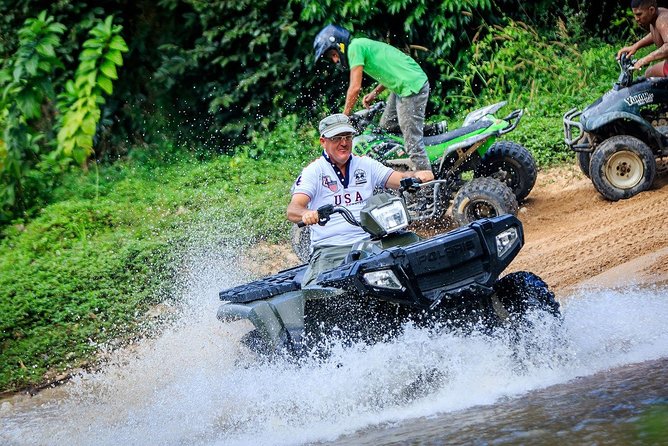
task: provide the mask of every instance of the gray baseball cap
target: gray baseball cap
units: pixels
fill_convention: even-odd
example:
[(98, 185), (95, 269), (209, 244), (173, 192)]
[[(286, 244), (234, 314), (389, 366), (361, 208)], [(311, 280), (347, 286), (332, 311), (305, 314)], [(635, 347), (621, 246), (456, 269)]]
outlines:
[(327, 138), (344, 133), (351, 133), (356, 134), (357, 132), (352, 126), (347, 115), (341, 113), (330, 115), (321, 120), (319, 124), (319, 129), (320, 135)]

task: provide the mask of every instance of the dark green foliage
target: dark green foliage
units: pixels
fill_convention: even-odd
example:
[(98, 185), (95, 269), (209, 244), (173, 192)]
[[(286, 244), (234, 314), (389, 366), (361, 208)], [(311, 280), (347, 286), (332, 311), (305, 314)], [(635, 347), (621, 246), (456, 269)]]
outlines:
[(37, 168), (44, 155), (45, 142), (52, 136), (52, 123), (49, 117), (54, 111), (55, 94), (50, 80), (54, 71), (62, 66), (54, 51), (60, 44), (60, 37), (64, 31), (63, 25), (56, 22), (43, 11), (36, 18), (28, 19), (18, 32), (18, 48), (13, 56), (4, 61), (0, 74), (0, 181), (0, 224), (13, 216), (24, 213), (28, 204), (32, 204), (30, 198), (41, 189), (46, 189), (47, 185), (33, 184), (43, 176), (48, 176), (52, 167), (58, 167), (48, 162)]
[[(122, 53), (128, 49), (119, 34), (121, 26), (112, 26), (113, 17), (109, 16), (105, 21), (97, 24), (90, 32), (89, 39), (84, 42), (75, 79), (61, 85), (54, 81), (54, 70), (65, 67), (56, 53), (60, 46), (65, 27), (43, 11), (35, 18), (29, 18), (18, 31), (19, 45), (14, 54), (5, 61), (0, 72), (0, 86), (2, 93), (0, 100), (0, 180), (0, 224), (16, 217), (29, 215), (28, 209), (36, 207), (58, 179), (59, 174), (72, 158), (81, 165), (90, 155), (100, 116), (99, 105), (104, 103), (103, 94), (112, 94), (112, 82), (118, 78), (116, 67), (122, 64)], [(59, 100), (56, 108), (56, 90), (66, 90), (57, 96)], [(56, 128), (59, 132), (55, 145), (53, 139)]]

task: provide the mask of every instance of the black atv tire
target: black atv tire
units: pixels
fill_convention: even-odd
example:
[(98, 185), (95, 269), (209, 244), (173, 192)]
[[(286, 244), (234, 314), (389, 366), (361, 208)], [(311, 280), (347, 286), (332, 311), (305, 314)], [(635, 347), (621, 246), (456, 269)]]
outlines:
[(540, 277), (533, 273), (524, 271), (510, 273), (498, 280), (494, 285), (495, 296), (504, 309), (500, 309), (495, 308), (495, 312), (500, 319), (518, 320), (522, 318), (531, 310), (537, 310), (546, 312), (556, 317), (560, 317), (559, 304), (555, 299), (554, 293), (550, 290), (548, 286)]
[(630, 198), (650, 188), (656, 175), (656, 161), (653, 153), (649, 146), (637, 138), (627, 135), (617, 135), (602, 142), (592, 154), (590, 165), (591, 179), (595, 187), (607, 200), (614, 201)]
[(310, 230), (308, 226), (302, 227), (301, 228), (294, 224), (291, 229), (290, 240), (293, 251), (301, 262), (308, 263), (310, 255)]
[(576, 161), (579, 168), (584, 175), (588, 178), (590, 178), (590, 170), (591, 152), (576, 152)]
[(457, 193), (453, 201), (452, 208), (452, 216), (456, 223), (461, 226), (466, 225), (476, 220), (508, 214), (517, 215), (518, 209), (518, 204), (515, 196), (510, 188), (505, 184), (493, 178), (483, 177), (481, 178), (475, 178), (463, 185)]
[(518, 202), (520, 202), (526, 198), (534, 186), (537, 178), (537, 166), (535, 160), (529, 151), (523, 146), (517, 143), (510, 141), (496, 141), (489, 149), (482, 158), (480, 165), (474, 170), (474, 177), (489, 177), (494, 178), (506, 184), (513, 192)]

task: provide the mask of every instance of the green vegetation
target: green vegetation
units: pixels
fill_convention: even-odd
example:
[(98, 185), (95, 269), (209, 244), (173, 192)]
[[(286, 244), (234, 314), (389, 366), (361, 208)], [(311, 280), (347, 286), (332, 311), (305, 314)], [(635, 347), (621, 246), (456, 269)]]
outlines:
[[(130, 162), (102, 168), (86, 175), (71, 175), (55, 194), (63, 199), (44, 209), (40, 216), (27, 223), (17, 222), (4, 230), (0, 253), (0, 390), (15, 389), (40, 382), (48, 371), (51, 377), (59, 370), (83, 364), (106, 340), (133, 336), (133, 326), (148, 307), (169, 297), (170, 284), (186, 250), (192, 248), (189, 229), (207, 216), (216, 215), (210, 236), (221, 239), (232, 238), (240, 228), (248, 228), (248, 234), (238, 235), (277, 242), (284, 239), (289, 226), (284, 218), (290, 187), (302, 165), (318, 153), (311, 127), (300, 133), (294, 132), (294, 121), (287, 121), (266, 139), (244, 146), (238, 155), (217, 157), (202, 163), (190, 157), (168, 165), (142, 164)], [(229, 231), (221, 222), (233, 222), (236, 231)]]
[[(175, 298), (174, 280), (194, 242), (192, 228), (205, 226), (210, 240), (286, 241), (289, 226), (283, 218), (291, 184), (302, 167), (319, 153), (313, 124), (329, 110), (340, 110), (347, 78), (333, 70), (312, 70), (311, 40), (323, 23), (335, 21), (406, 48), (410, 42), (430, 49), (414, 53), (428, 72), (433, 86), (429, 109), (456, 124), (471, 110), (503, 99), (509, 108), (525, 108), (525, 116), (510, 137), (529, 148), (542, 166), (574, 159), (564, 146), (561, 116), (570, 108), (583, 106), (608, 89), (617, 76), (615, 29), (627, 30), (628, 16), (620, 14), (603, 36), (584, 33), (591, 16), (574, 10), (563, 15), (558, 2), (539, 2), (541, 15), (514, 14), (513, 2), (403, 0), (382, 5), (352, 1), (320, 2), (291, 2), (277, 15), (271, 2), (138, 1), (144, 28), (135, 25), (137, 12), (114, 0), (103, 8), (56, 1), (47, 12), (31, 17), (36, 1), (28, 0), (11, 10), (1, 5), (0, 50), (5, 57), (0, 74), (0, 280), (0, 392), (36, 385), (64, 370), (90, 363), (101, 344), (135, 337), (141, 317), (152, 304)], [(560, 2), (583, 9), (586, 2)], [(554, 11), (561, 13), (556, 23), (549, 18)], [(388, 25), (402, 36), (388, 34)]]

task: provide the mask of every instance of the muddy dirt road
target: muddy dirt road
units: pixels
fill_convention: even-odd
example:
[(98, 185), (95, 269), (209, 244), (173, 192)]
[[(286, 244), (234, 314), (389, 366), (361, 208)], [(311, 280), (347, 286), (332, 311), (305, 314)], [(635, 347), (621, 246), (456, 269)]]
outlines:
[(540, 172), (536, 186), (523, 206), (519, 216), (525, 226), (525, 246), (511, 266), (512, 270), (530, 270), (540, 275), (555, 291), (558, 297), (570, 293), (575, 286), (615, 287), (632, 284), (662, 284), (668, 282), (668, 174), (659, 174), (652, 190), (640, 194), (630, 199), (613, 202), (606, 201), (594, 188), (590, 180), (580, 173), (576, 167), (567, 166)]

